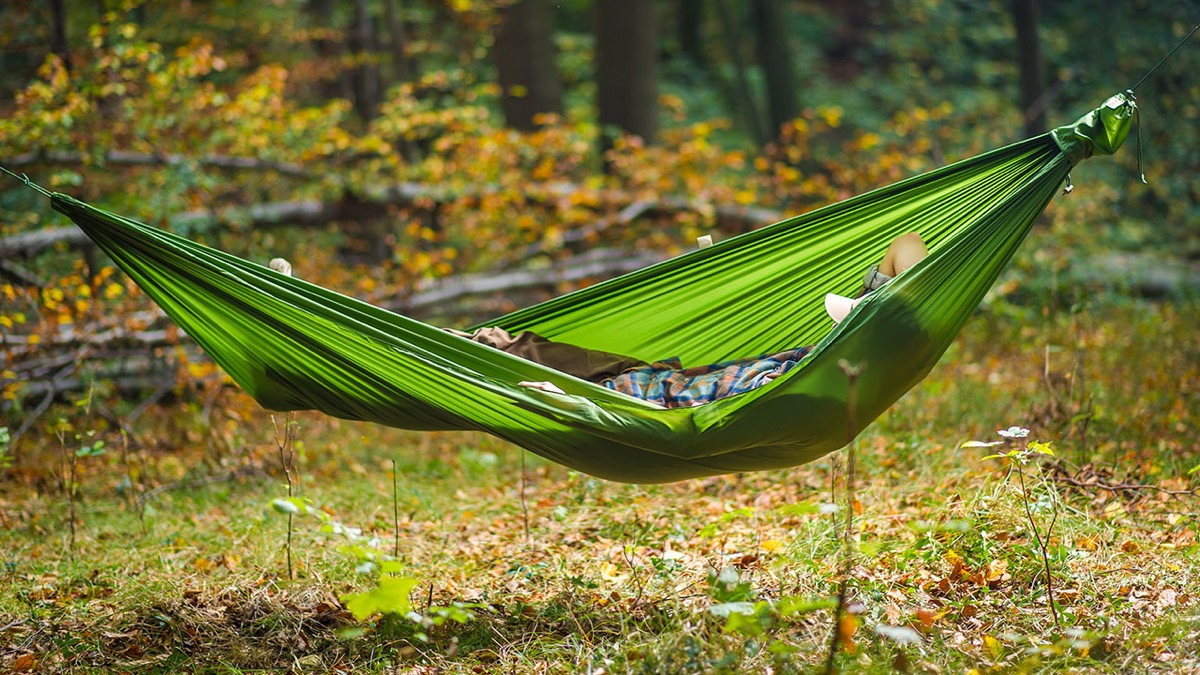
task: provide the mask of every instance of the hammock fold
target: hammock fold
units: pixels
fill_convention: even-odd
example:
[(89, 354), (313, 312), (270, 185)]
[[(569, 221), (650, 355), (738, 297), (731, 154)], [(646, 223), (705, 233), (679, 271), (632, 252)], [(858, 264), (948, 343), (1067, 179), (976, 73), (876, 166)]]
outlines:
[[(52, 206), (75, 222), (250, 395), (269, 410), (317, 410), (334, 416), (410, 429), (486, 431), (579, 471), (616, 481), (646, 483), (799, 465), (842, 447), (852, 439), (848, 424), (848, 381), (840, 362), (866, 366), (857, 381), (855, 415), (861, 430), (928, 374), (1009, 261), (1074, 164), (1091, 155), (1114, 153), (1127, 136), (1135, 105), (1132, 95), (1119, 94), (1072, 125), (935, 170), (486, 322), (513, 332), (530, 329), (548, 338), (652, 361), (677, 354), (689, 366), (815, 344), (808, 358), (767, 386), (695, 408), (664, 409), (464, 339), (431, 326), (61, 195), (51, 194)], [(879, 261), (892, 238), (910, 231), (921, 233), (931, 255), (865, 300), (831, 332), (821, 302), (825, 292), (853, 295), (869, 265)], [(549, 380), (566, 392), (559, 395), (517, 385), (524, 380)]]

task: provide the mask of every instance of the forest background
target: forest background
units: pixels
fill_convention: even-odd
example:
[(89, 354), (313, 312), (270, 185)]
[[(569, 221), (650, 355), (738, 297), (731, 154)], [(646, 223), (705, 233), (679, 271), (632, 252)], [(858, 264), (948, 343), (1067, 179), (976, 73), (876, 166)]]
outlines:
[[(53, 0), (0, 6), (0, 164), (47, 187), (261, 262), (282, 255), (304, 279), (437, 323), (463, 325), (680, 253), (704, 233), (724, 238), (1067, 123), (1140, 80), (1198, 21), (1197, 2), (712, 0), (278, 0), (260, 3)], [(838, 459), (783, 472), (651, 487), (607, 485), (544, 463), (494, 440), (467, 434), (414, 435), (303, 415), (276, 419), (258, 409), (37, 193), (12, 180), (0, 183), (0, 397), (0, 559), (0, 662), (11, 668), (369, 668), (687, 671), (806, 668), (823, 661), (829, 597), (842, 575), (831, 486), (845, 486)], [(1083, 165), (932, 379), (863, 435), (854, 623), (841, 622), (843, 665), (887, 669), (1058, 667), (1196, 668), (1195, 573), (1200, 183), (1200, 43), (1191, 43), (1138, 88), (1139, 129), (1119, 155)], [(1018, 463), (969, 457), (960, 444), (1013, 424), (1054, 445), (1020, 444)], [(411, 586), (387, 596), (388, 580), (411, 580), (424, 601), (417, 619), (404, 619)], [(382, 604), (355, 618), (350, 597), (362, 590)]]

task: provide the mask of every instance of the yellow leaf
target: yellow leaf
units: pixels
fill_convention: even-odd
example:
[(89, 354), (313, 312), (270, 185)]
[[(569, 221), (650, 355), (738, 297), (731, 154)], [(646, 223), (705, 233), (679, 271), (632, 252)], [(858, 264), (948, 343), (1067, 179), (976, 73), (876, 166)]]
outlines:
[(41, 340), (40, 335), (30, 335), (28, 338), (28, 343), (30, 346), (40, 344)]
[(842, 616), (838, 622), (837, 631), (840, 641), (843, 645), (846, 652), (852, 654), (856, 652), (856, 646), (853, 637), (857, 631), (858, 623), (855, 616), (847, 613)]
[(999, 660), (1003, 655), (1004, 649), (999, 640), (989, 635), (985, 635), (983, 639), (984, 646), (993, 660)]
[(14, 673), (25, 672), (32, 672), (37, 665), (36, 656), (32, 653), (24, 653), (19, 656), (8, 665)]
[(762, 542), (761, 546), (762, 550), (769, 553), (774, 552), (778, 550), (782, 547), (782, 541), (771, 539), (773, 540), (767, 540)]
[(1007, 573), (1008, 563), (1006, 559), (998, 559), (988, 563), (986, 569), (985, 580), (990, 581), (1001, 579)]

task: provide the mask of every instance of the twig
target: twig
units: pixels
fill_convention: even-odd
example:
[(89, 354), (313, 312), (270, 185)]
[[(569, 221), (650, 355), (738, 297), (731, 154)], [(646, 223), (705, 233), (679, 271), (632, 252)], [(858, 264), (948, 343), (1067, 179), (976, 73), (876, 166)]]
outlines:
[(394, 546), (393, 557), (399, 559), (399, 544), (400, 546), (399, 526), (398, 490), (397, 465), (394, 458), (391, 458), (392, 472), (392, 488), (394, 527)]
[(826, 675), (833, 675), (836, 671), (836, 656), (841, 646), (842, 636), (841, 624), (845, 609), (853, 558), (853, 524), (855, 500), (856, 444), (857, 430), (856, 425), (857, 381), (864, 369), (863, 364), (852, 365), (843, 359), (838, 366), (848, 378), (847, 415), (849, 444), (847, 453), (846, 484), (847, 499), (845, 526), (842, 545), (841, 577), (834, 617), (834, 625), (826, 667)]
[(121, 450), (121, 457), (126, 473), (126, 478), (129, 483), (129, 497), (126, 503), (128, 508), (134, 509), (139, 521), (142, 534), (146, 534), (145, 514), (144, 509), (140, 507), (141, 502), (139, 496), (141, 482), (135, 479), (129, 448), (128, 436), (123, 428), (121, 434), (122, 443)]
[(1064, 483), (1075, 488), (1092, 488), (1116, 493), (1125, 492), (1151, 491), (1176, 497), (1185, 496), (1200, 496), (1200, 487), (1187, 490), (1177, 490), (1154, 485), (1124, 482), (1118, 483), (1106, 483), (1099, 480), (1093, 481), (1082, 480), (1072, 475), (1056, 471), (1052, 476), (1052, 480)]
[(527, 543), (531, 542), (531, 538), (529, 518), (529, 513), (526, 500), (526, 482), (527, 478), (526, 469), (526, 451), (523, 447), (520, 451), (521, 462), (520, 467), (520, 500), (523, 516), (524, 533)]
[(147, 397), (133, 410), (127, 416), (128, 423), (132, 424), (152, 406), (168, 393), (174, 389), (173, 385), (164, 384)]
[(74, 372), (83, 358), (78, 358), (68, 363), (53, 376), (48, 384), (46, 394), (42, 400), (16, 431), (11, 435), (10, 442), (14, 443), (19, 438), (31, 427), (40, 416), (47, 411), (59, 392), (59, 384)]
[(637, 574), (634, 561), (629, 552), (629, 546), (623, 546), (622, 549), (623, 556), (630, 568), (630, 574), (638, 588), (638, 593), (632, 605), (635, 607), (639, 605), (644, 593), (644, 586)]
[[(292, 475), (292, 467), (295, 457), (293, 444), (294, 436), (294, 413), (290, 411), (281, 437), (276, 419), (273, 414), (271, 418), (280, 459), (287, 483), (287, 492), (289, 500), (294, 496), (294, 485)], [(286, 560), (289, 580), (294, 578), (292, 554), (293, 514), (290, 510), (287, 515)]]
[(1056, 609), (1051, 571), (1047, 548), (1050, 536), (1058, 517), (1058, 511), (1055, 499), (1051, 499), (1053, 515), (1051, 521), (1046, 530), (1046, 539), (1042, 537), (1033, 516), (1029, 503), (1029, 496), (1023, 470), (1019, 463), (1015, 463), (1022, 494), (1024, 510), (1040, 551), (1044, 567), (1045, 581), (1048, 597), (1048, 604), (1056, 627), (1061, 631), (1062, 627)]

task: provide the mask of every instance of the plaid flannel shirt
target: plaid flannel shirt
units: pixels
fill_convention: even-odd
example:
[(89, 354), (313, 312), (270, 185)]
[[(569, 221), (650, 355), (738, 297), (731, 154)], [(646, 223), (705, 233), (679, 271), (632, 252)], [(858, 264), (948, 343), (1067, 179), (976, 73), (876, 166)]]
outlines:
[(696, 406), (722, 398), (746, 392), (763, 385), (789, 370), (808, 354), (812, 347), (802, 347), (773, 354), (727, 361), (715, 364), (684, 368), (677, 357), (663, 360), (627, 370), (614, 377), (603, 380), (599, 383), (610, 389), (653, 402), (668, 408)]

